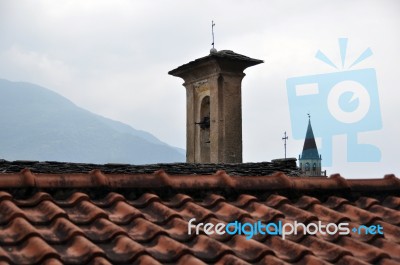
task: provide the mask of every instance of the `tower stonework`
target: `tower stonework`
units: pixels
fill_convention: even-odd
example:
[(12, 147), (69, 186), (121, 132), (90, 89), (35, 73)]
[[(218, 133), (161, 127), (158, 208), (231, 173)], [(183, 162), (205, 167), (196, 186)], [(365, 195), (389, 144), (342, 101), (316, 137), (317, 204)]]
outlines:
[(242, 118), (241, 95), (241, 82), (245, 74), (242, 72), (248, 67), (263, 63), (263, 61), (255, 59), (226, 50), (219, 51), (213, 50), (209, 55), (190, 62), (170, 71), (169, 74), (174, 76), (181, 77), (184, 81), (183, 85), (186, 89), (187, 109), (187, 121), (186, 125), (187, 131), (187, 140), (186, 155), (188, 163), (242, 163)]

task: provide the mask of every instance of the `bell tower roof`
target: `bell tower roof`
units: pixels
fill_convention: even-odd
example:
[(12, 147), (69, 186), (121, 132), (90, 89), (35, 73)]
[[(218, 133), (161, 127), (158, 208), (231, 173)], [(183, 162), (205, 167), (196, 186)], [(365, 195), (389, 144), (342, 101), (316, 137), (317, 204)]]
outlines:
[[(215, 72), (223, 70), (241, 72), (247, 68), (264, 62), (263, 60), (255, 59), (251, 58), (247, 56), (236, 53), (230, 50), (224, 50), (218, 51), (214, 50), (216, 51), (211, 51), (209, 55), (205, 56), (189, 62), (178, 67), (168, 72), (168, 74), (186, 79), (187, 73), (194, 71), (192, 70), (203, 65), (205, 66), (208, 65), (212, 62), (214, 62), (218, 69), (214, 68)], [(213, 68), (208, 69), (213, 71)]]
[(320, 159), (320, 156), (319, 156), (317, 147), (312, 128), (310, 119), (309, 118), (308, 125), (305, 140), (301, 157), (301, 159)]

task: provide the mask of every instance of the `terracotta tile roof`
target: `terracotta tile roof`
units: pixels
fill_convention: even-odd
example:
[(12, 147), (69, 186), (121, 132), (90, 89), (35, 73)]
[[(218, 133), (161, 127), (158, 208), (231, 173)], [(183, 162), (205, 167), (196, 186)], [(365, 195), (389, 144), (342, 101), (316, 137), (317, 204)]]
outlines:
[[(297, 178), (278, 173), (267, 176), (234, 176), (222, 171), (209, 175), (176, 175), (160, 170), (154, 173), (106, 173), (95, 169), (87, 173), (39, 173), (26, 169), (19, 172), (7, 172), (0, 174), (0, 264), (211, 264), (400, 264), (400, 180), (393, 175), (388, 175), (381, 179), (360, 180), (356, 179), (345, 179), (336, 174), (328, 178)], [(234, 221), (255, 223), (260, 220), (265, 223), (281, 221), (285, 224), (297, 221), (307, 224), (321, 222), (325, 224), (330, 223), (349, 222), (351, 227), (376, 224), (383, 227), (384, 234), (359, 235), (355, 232), (348, 235), (331, 235), (319, 233), (315, 235), (294, 234), (284, 239), (280, 236), (258, 234), (248, 241), (244, 235), (206, 235), (203, 230), (199, 235), (188, 234), (188, 221), (196, 217), (196, 222), (227, 223)]]

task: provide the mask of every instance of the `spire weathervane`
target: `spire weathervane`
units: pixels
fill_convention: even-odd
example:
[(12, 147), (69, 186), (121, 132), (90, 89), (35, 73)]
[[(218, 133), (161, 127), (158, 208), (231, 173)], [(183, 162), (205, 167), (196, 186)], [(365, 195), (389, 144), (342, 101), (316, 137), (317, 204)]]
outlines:
[(310, 121), (310, 117), (311, 117), (310, 113), (307, 113), (307, 114)]
[(213, 20), (212, 23), (212, 49), (215, 49), (214, 44), (214, 28), (215, 24)]
[(284, 137), (282, 137), (282, 140), (284, 140), (284, 144), (285, 158), (286, 160), (286, 143), (288, 139), (288, 137), (286, 133), (286, 130), (284, 133)]

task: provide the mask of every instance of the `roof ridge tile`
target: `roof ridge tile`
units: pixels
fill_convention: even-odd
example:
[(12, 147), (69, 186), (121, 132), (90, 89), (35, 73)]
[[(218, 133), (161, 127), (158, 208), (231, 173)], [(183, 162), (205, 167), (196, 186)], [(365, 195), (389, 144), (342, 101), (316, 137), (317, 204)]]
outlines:
[(378, 192), (376, 191), (382, 192), (389, 191), (396, 192), (400, 190), (400, 181), (395, 175), (391, 174), (392, 175), (387, 175), (383, 178), (375, 179), (348, 179), (347, 182), (350, 186), (352, 191), (359, 192), (368, 192), (369, 195), (372, 192)]
[(396, 187), (400, 187), (400, 179), (395, 176), (395, 174), (386, 174), (383, 179), (385, 180), (389, 180), (392, 184), (398, 186)]
[(109, 179), (108, 178), (102, 171), (98, 169), (95, 169), (89, 172), (90, 177), (91, 175), (92, 183), (95, 185), (93, 186), (102, 187), (109, 187), (110, 185)]
[(235, 180), (223, 170), (219, 170), (213, 175), (217, 177), (218, 177), (221, 182), (222, 180), (222, 184), (225, 184), (220, 186), (222, 186), (226, 185), (229, 188), (235, 188), (237, 184)]
[(276, 172), (271, 175), (263, 176), (256, 176), (236, 177), (236, 184), (235, 188), (239, 190), (284, 190), (288, 189), (289, 190), (294, 188), (294, 178), (291, 178), (281, 172)]
[(350, 186), (346, 179), (339, 174), (335, 173), (337, 174), (334, 174), (330, 175), (329, 179), (335, 180), (336, 184), (337, 182), (338, 187), (347, 189), (351, 187)]
[(41, 173), (37, 174), (32, 173), (29, 169), (24, 169), (18, 173), (0, 173), (0, 187), (5, 188), (13, 188), (34, 187), (41, 189), (68, 188), (67, 189), (101, 188), (116, 189), (139, 188), (155, 189), (170, 188), (176, 190), (201, 190), (208, 188), (227, 190), (253, 190), (274, 191), (295, 190), (296, 192), (303, 191), (327, 190), (334, 191), (343, 189), (355, 192), (365, 192), (372, 189), (379, 192), (390, 191), (394, 191), (400, 189), (400, 180), (394, 175), (387, 175), (382, 179), (351, 179), (347, 180), (338, 174), (334, 174), (327, 178), (312, 177), (314, 178), (289, 177), (281, 172), (276, 172), (272, 175), (256, 176), (230, 176), (223, 170), (219, 170), (213, 175), (169, 175), (163, 170), (158, 170), (151, 174), (104, 174), (101, 170), (97, 169), (93, 170), (86, 174), (80, 173), (52, 174)]
[(35, 187), (36, 183), (36, 176), (28, 169), (26, 168), (22, 170), (21, 169), (22, 186), (31, 187)]
[(156, 171), (153, 174), (156, 178), (157, 181), (155, 182), (160, 182), (158, 183), (162, 186), (171, 186), (171, 183), (172, 181), (170, 177), (165, 171), (166, 170), (161, 169)]

